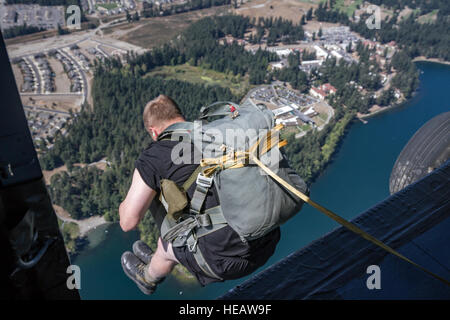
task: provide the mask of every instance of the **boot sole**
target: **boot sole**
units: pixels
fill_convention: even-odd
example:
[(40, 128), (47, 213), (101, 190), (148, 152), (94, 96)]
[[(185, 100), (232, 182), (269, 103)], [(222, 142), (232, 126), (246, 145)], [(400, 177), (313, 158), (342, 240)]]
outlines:
[(133, 253), (143, 262), (146, 264), (149, 264), (152, 256), (153, 256), (154, 252), (150, 249), (150, 250), (152, 253), (149, 259), (144, 259), (144, 256), (140, 254), (142, 253), (138, 248), (137, 241), (133, 244), (132, 249)]
[(121, 258), (121, 264), (125, 274), (134, 282), (143, 293), (147, 295), (151, 295), (155, 290), (156, 288), (149, 289), (140, 284), (138, 281), (130, 272), (126, 267)]

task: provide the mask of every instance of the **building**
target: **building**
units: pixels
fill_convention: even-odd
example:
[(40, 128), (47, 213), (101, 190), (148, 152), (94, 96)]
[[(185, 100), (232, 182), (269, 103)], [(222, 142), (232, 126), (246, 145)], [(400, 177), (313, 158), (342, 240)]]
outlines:
[(314, 48), (316, 52), (316, 57), (322, 60), (325, 60), (328, 56), (328, 52), (324, 49), (316, 45), (315, 44)]
[(274, 51), (276, 52), (275, 53), (281, 58), (285, 58), (287, 57), (293, 52), (292, 49), (279, 49)]
[(326, 92), (325, 92), (319, 88), (313, 87), (312, 86), (309, 92), (311, 95), (312, 96), (321, 100), (323, 100), (325, 99), (327, 95)]
[(286, 60), (280, 60), (282, 61), (272, 62), (270, 64), (271, 68), (274, 69), (282, 69), (287, 66), (287, 64)]
[(283, 124), (285, 126), (297, 126), (298, 124), (298, 117), (296, 116), (292, 116), (292, 117), (281, 119), (276, 119), (275, 121), (276, 125), (281, 124)]
[(364, 46), (369, 48), (370, 49), (376, 48), (377, 47), (377, 43), (373, 41), (368, 40), (364, 40), (363, 43)]
[(311, 117), (312, 117), (318, 114), (313, 107), (311, 107), (307, 109), (304, 113), (304, 115)]
[(276, 117), (278, 117), (292, 111), (293, 110), (292, 107), (288, 106), (284, 106), (286, 107), (276, 108), (278, 109), (273, 109), (272, 111)]
[(387, 46), (393, 49), (395, 49), (396, 43), (395, 41), (389, 41), (391, 42), (387, 43)]
[(325, 83), (327, 84), (323, 84), (321, 87), (322, 90), (326, 92), (324, 93), (331, 94), (335, 94), (337, 91), (337, 89), (329, 83)]
[(323, 61), (321, 60), (312, 60), (308, 61), (302, 61), (300, 67), (299, 65), (300, 70), (304, 71), (305, 72), (310, 73), (312, 69), (314, 69), (319, 68), (322, 64)]
[(301, 64), (302, 66), (313, 65), (317, 66), (321, 66), (323, 62), (322, 60), (309, 60), (307, 61), (302, 61)]
[(317, 99), (323, 100), (328, 96), (336, 93), (337, 91), (337, 89), (335, 87), (328, 83), (327, 83), (317, 87), (311, 87), (310, 92), (310, 94), (314, 97), (319, 98)]
[(334, 51), (331, 51), (331, 53), (338, 61), (343, 58), (343, 55), (336, 51), (336, 50), (332, 50)]

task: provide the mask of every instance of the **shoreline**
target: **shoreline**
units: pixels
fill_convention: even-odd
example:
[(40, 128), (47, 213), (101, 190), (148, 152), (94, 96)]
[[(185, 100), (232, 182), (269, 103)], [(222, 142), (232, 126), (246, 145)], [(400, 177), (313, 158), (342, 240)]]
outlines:
[(415, 58), (411, 61), (416, 62), (429, 62), (441, 64), (448, 65), (450, 65), (450, 61), (446, 61), (438, 58), (427, 58), (423, 56), (420, 56)]
[(99, 226), (112, 223), (108, 221), (102, 216), (98, 215), (94, 215), (88, 218), (82, 219), (76, 219), (72, 218), (68, 212), (61, 207), (57, 205), (53, 205), (56, 214), (58, 218), (64, 222), (71, 222), (77, 224), (79, 228), (79, 232), (78, 237), (85, 237), (89, 231), (95, 229)]
[[(357, 119), (362, 121), (364, 123), (365, 120), (374, 116), (388, 111), (392, 109), (397, 108), (401, 106), (405, 103), (411, 100), (411, 98), (417, 93), (417, 89), (410, 99), (406, 99), (402, 101), (397, 102), (392, 105), (385, 107), (379, 107), (374, 111), (367, 114), (362, 114), (358, 113), (356, 117)], [(446, 61), (435, 58), (427, 58), (423, 56), (420, 56), (415, 58), (411, 61), (416, 62), (424, 62), (435, 63), (445, 65), (450, 65), (450, 61)]]
[(80, 236), (86, 236), (90, 231), (94, 230), (98, 227), (106, 224), (110, 224), (111, 222), (106, 221), (103, 216), (92, 216), (92, 217), (80, 220), (74, 220), (77, 221), (80, 229)]
[(381, 107), (374, 111), (367, 114), (362, 114), (358, 113), (356, 117), (359, 120), (366, 120), (376, 115), (382, 114), (383, 113), (401, 106), (402, 105), (406, 102), (410, 100), (409, 99), (386, 107)]

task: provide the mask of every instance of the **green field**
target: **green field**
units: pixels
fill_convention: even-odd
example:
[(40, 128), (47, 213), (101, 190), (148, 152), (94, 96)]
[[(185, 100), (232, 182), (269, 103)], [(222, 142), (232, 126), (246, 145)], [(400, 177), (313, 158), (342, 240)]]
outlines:
[(108, 10), (114, 9), (117, 8), (117, 4), (115, 3), (105, 3), (103, 4), (96, 4), (96, 9), (98, 9), (98, 7), (102, 7)]
[(324, 121), (324, 122), (328, 119), (328, 115), (324, 113), (319, 113), (318, 117)]
[(423, 23), (431, 23), (435, 22), (437, 17), (438, 9), (436, 9), (429, 13), (419, 17), (418, 20), (418, 22)]
[(146, 74), (145, 77), (152, 76), (161, 77), (167, 79), (174, 79), (188, 82), (207, 85), (216, 85), (229, 88), (235, 95), (242, 96), (250, 89), (250, 87), (247, 76), (243, 77), (220, 72), (196, 66), (192, 66), (188, 64), (182, 64), (184, 65), (168, 66), (164, 66), (156, 68), (152, 71)]
[[(336, 9), (347, 14), (350, 18), (359, 4), (360, 7), (361, 6), (363, 2), (363, 0), (336, 0), (334, 7), (334, 9)], [(329, 0), (322, 0), (321, 3), (325, 3)]]

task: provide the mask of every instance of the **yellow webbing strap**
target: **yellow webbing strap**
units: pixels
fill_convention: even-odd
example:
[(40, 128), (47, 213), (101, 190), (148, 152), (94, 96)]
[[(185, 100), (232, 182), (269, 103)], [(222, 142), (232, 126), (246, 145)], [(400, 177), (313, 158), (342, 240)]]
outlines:
[(202, 170), (202, 167), (199, 165), (187, 180), (186, 180), (182, 186), (183, 190), (187, 191), (190, 187), (196, 180), (198, 175)]
[(309, 204), (346, 228), (390, 253), (396, 256), (418, 268), (446, 284), (446, 285), (450, 286), (450, 282), (447, 280), (437, 275), (409, 259), (390, 247), (369, 234), (350, 222), (336, 214), (310, 199), (310, 198), (292, 186), (287, 182), (276, 174), (262, 163), (262, 162), (255, 158), (251, 159), (263, 170), (278, 182), (305, 202)]
[[(204, 170), (204, 174), (212, 175), (217, 170), (223, 170), (229, 168), (236, 168), (243, 167), (247, 160), (251, 160), (261, 168), (265, 172), (291, 192), (305, 202), (309, 204), (344, 227), (385, 250), (423, 271), (447, 285), (450, 286), (450, 282), (409, 259), (390, 247), (350, 222), (340, 216), (317, 203), (285, 181), (259, 160), (256, 154), (257, 149), (261, 142), (259, 139), (247, 152), (234, 152), (231, 157), (230, 154), (218, 158), (202, 159), (201, 167), (210, 166)], [(274, 146), (282, 147), (288, 143), (285, 141), (278, 141), (278, 134), (273, 139), (273, 133), (281, 129), (283, 125), (278, 125), (269, 132), (264, 140), (260, 154), (264, 154)]]

